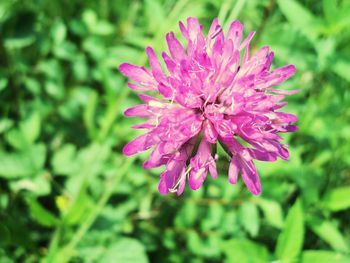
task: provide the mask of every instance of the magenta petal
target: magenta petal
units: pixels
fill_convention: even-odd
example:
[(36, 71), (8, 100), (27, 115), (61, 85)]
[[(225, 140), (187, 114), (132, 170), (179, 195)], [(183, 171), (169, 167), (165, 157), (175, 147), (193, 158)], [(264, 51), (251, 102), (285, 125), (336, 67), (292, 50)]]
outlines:
[(178, 196), (182, 194), (184, 191), (186, 179), (186, 175), (185, 174), (186, 170), (185, 167), (184, 167), (180, 175), (181, 180), (180, 181), (178, 188), (177, 193)]
[(255, 34), (255, 32), (250, 32), (246, 38), (241, 44), (239, 48), (239, 50), (241, 50), (245, 48), (251, 41), (251, 40)]
[(215, 179), (219, 176), (218, 175), (216, 164), (216, 162), (214, 159), (213, 162), (209, 164), (209, 171), (211, 175), (212, 178)]
[(162, 147), (161, 143), (160, 145), (159, 143), (153, 150), (148, 160), (144, 162), (143, 168), (146, 169), (155, 168), (167, 163), (169, 157), (163, 155), (165, 154), (160, 150)]
[(242, 178), (248, 188), (254, 195), (258, 195), (261, 193), (261, 189), (260, 180), (258, 174), (254, 165), (252, 161), (247, 161), (242, 158), (241, 157), (240, 167)]
[(148, 110), (149, 108), (149, 106), (145, 104), (141, 104), (127, 109), (124, 113), (125, 116), (129, 116), (129, 117), (133, 116), (142, 117), (148, 117), (152, 115)]
[(154, 83), (154, 79), (152, 77), (147, 71), (144, 67), (136, 66), (128, 63), (124, 63), (119, 66), (119, 70), (127, 77), (137, 82), (144, 83)]
[(140, 152), (148, 149), (154, 145), (157, 141), (156, 137), (153, 136), (149, 134), (145, 134), (136, 138), (125, 145), (123, 149), (123, 153), (128, 156), (130, 156)]
[(262, 161), (272, 162), (277, 160), (277, 155), (274, 153), (263, 151), (262, 151), (255, 149), (249, 149), (250, 154), (252, 157), (253, 158)]
[(184, 38), (188, 40), (189, 38), (188, 32), (187, 29), (181, 21), (180, 20), (179, 25), (180, 31), (184, 37)]
[(152, 70), (152, 73), (155, 79), (159, 81), (161, 81), (164, 76), (162, 68), (160, 63), (153, 49), (154, 48), (148, 47), (146, 49), (146, 53), (147, 53)]
[(168, 70), (172, 73), (174, 73), (176, 70), (177, 65), (176, 64), (174, 60), (169, 57), (167, 53), (163, 52), (162, 51), (162, 56), (166, 66)]
[(155, 101), (160, 101), (154, 97), (144, 94), (138, 94), (138, 95), (142, 101), (143, 100), (144, 102)]
[(205, 122), (204, 120), (203, 126), (204, 134), (204, 138), (209, 142), (213, 144), (216, 143), (217, 138), (218, 134), (214, 127), (210, 121), (206, 120)]
[(173, 32), (171, 32), (166, 35), (166, 38), (170, 53), (172, 57), (175, 61), (180, 61), (186, 56), (184, 48), (175, 36)]
[(243, 29), (243, 25), (237, 20), (236, 20), (232, 23), (231, 24), (227, 34), (227, 39), (232, 39), (234, 48), (237, 49), (239, 48), (239, 45), (241, 41)]
[[(261, 88), (265, 88), (269, 87), (274, 86), (288, 79), (293, 75), (295, 74), (296, 69), (294, 65), (289, 65), (282, 67), (274, 70), (270, 73), (263, 77), (263, 82), (257, 87)], [(271, 89), (272, 91), (274, 90), (272, 89)]]
[(200, 188), (205, 179), (207, 175), (207, 171), (205, 168), (201, 168), (201, 169), (195, 171), (191, 171), (189, 178), (189, 184), (192, 190), (196, 190)]
[(164, 195), (168, 193), (169, 193), (169, 191), (166, 184), (165, 179), (165, 178), (164, 174), (161, 174), (160, 177), (159, 186), (158, 184), (158, 189), (159, 193)]
[(194, 190), (198, 189), (201, 186), (207, 175), (208, 170), (210, 167), (212, 174), (213, 179), (217, 176), (215, 160), (213, 159), (211, 151), (211, 144), (208, 142), (203, 138), (200, 143), (198, 148), (197, 153), (190, 161), (191, 170), (189, 178), (189, 183), (190, 187)]
[(154, 86), (146, 84), (147, 85), (138, 85), (133, 83), (129, 83), (127, 84), (130, 89), (141, 91), (147, 91), (154, 90), (155, 88)]
[(233, 156), (231, 159), (229, 167), (228, 175), (229, 181), (232, 184), (236, 184), (238, 179), (239, 168), (239, 164), (236, 156)]
[(189, 17), (187, 20), (188, 28), (189, 39), (193, 42), (196, 40), (197, 36), (201, 33), (201, 29), (199, 24), (198, 19), (197, 19), (193, 17)]

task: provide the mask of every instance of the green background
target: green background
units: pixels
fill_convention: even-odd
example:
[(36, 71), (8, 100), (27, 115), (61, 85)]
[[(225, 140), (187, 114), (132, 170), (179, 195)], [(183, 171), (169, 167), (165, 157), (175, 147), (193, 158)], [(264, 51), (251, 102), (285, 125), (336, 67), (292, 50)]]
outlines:
[[(0, 0), (0, 262), (223, 262), (300, 262), (309, 263), (350, 262), (350, 92), (350, 1), (316, 0), (240, 0), (236, 1), (196, 0), (146, 0), (142, 1), (98, 0), (73, 1), (65, 0)], [(289, 162), (257, 163), (262, 182), (262, 194), (258, 197), (252, 196), (241, 181), (236, 185), (229, 185), (227, 177), (228, 158), (222, 153), (219, 160), (219, 178), (215, 181), (208, 177), (200, 191), (192, 191), (187, 187), (181, 198), (173, 195), (162, 196), (156, 191), (160, 169), (144, 171), (141, 167), (149, 152), (127, 159), (120, 151), (127, 141), (137, 136), (137, 132), (128, 127), (141, 121), (123, 117), (123, 110), (140, 102), (135, 93), (126, 87), (126, 80), (118, 71), (119, 64), (125, 61), (148, 66), (144, 50), (145, 46), (152, 45), (158, 54), (165, 49), (165, 33), (173, 30), (181, 40), (177, 25), (179, 20), (184, 21), (189, 16), (198, 17), (206, 33), (213, 18), (218, 17), (225, 30), (236, 17), (245, 25), (245, 36), (252, 30), (258, 31), (252, 42), (254, 52), (264, 45), (269, 45), (275, 53), (274, 67), (295, 63), (297, 74), (281, 86), (282, 89), (301, 89), (300, 93), (287, 98), (289, 105), (284, 109), (299, 116), (299, 132), (284, 136), (292, 154)]]

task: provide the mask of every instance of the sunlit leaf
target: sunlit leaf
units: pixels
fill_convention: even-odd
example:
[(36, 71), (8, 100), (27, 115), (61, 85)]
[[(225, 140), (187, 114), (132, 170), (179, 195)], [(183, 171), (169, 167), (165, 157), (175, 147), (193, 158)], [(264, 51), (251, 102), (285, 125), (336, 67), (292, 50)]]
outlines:
[(115, 243), (110, 245), (99, 261), (103, 263), (117, 262), (134, 263), (145, 263), (149, 262), (143, 245), (137, 240), (128, 238), (123, 238)]
[(234, 239), (223, 242), (222, 248), (224, 253), (226, 257), (226, 262), (235, 263), (262, 263), (267, 262), (269, 257), (268, 250), (262, 245), (249, 240), (243, 239)]
[(286, 219), (284, 227), (280, 235), (279, 235), (275, 253), (278, 258), (283, 261), (291, 262), (297, 259), (301, 251), (303, 246), (304, 236), (304, 218), (301, 201), (297, 200), (294, 204), (289, 210)]
[(312, 250), (305, 250), (307, 251), (303, 251), (301, 261), (303, 263), (315, 263), (313, 262), (322, 263), (331, 263), (329, 262), (336, 263), (346, 263), (350, 262), (350, 258), (349, 256), (338, 253), (331, 251), (326, 251), (318, 250), (320, 251)]
[(326, 208), (332, 211), (337, 211), (346, 209), (350, 207), (350, 197), (349, 199), (350, 193), (350, 187), (348, 186), (344, 186), (346, 187), (341, 187), (333, 189), (327, 192), (326, 193), (322, 201), (322, 205)]

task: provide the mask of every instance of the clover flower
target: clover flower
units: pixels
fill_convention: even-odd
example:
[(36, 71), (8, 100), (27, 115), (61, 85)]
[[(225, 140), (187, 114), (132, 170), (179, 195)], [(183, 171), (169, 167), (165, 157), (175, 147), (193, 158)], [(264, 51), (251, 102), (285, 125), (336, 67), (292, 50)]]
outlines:
[(289, 154), (286, 146), (280, 143), (282, 139), (277, 133), (296, 131), (297, 127), (292, 124), (298, 119), (295, 115), (276, 111), (288, 103), (282, 102), (284, 95), (296, 93), (296, 91), (283, 91), (272, 87), (291, 77), (295, 72), (295, 66), (289, 65), (269, 71), (274, 55), (266, 45), (253, 55), (249, 53), (253, 31), (242, 41), (243, 26), (237, 19), (230, 26), (225, 37), (217, 19), (214, 19), (207, 36), (203, 35), (202, 28), (197, 19), (190, 17), (187, 21), (187, 28), (183, 23), (179, 23), (180, 30), (187, 42), (186, 50), (172, 32), (167, 34), (166, 39), (170, 54), (163, 52), (162, 56), (167, 69), (166, 75), (152, 47), (146, 49), (151, 69), (126, 63), (120, 65), (120, 71), (135, 83), (128, 83), (129, 88), (142, 92), (149, 91), (160, 94), (156, 98), (145, 94), (138, 94), (144, 103), (125, 110), (125, 115), (149, 118), (144, 123), (132, 126), (136, 129), (147, 129), (146, 133), (129, 142), (123, 149), (124, 154), (128, 156), (153, 148), (149, 158), (144, 164), (145, 169), (154, 168), (165, 164), (165, 170), (160, 174), (159, 193), (164, 194), (175, 191), (179, 196), (183, 192), (187, 180), (193, 191), (201, 187), (209, 171), (213, 178), (217, 178), (216, 162), (218, 158), (215, 145), (219, 142), (231, 157), (228, 173), (229, 183), (236, 184), (239, 173), (245, 184), (255, 196), (261, 192), (260, 180), (253, 160), (266, 161), (274, 161), (279, 157), (287, 161)]

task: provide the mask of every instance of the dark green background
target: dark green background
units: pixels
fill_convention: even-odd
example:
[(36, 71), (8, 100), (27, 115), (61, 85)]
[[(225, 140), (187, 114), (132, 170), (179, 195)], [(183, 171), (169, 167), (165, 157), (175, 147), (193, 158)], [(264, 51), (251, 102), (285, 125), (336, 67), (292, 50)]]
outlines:
[[(93, 0), (78, 1), (58, 0), (0, 0), (0, 262), (7, 262), (175, 262), (298, 262), (311, 263), (350, 262), (350, 92), (350, 1), (318, 0), (242, 0), (234, 1), (198, 0), (147, 0), (143, 1)], [(172, 30), (179, 36), (177, 25), (179, 20), (185, 21), (188, 16), (198, 17), (206, 32), (213, 18), (218, 16), (225, 29), (237, 17), (245, 26), (245, 35), (252, 30), (258, 31), (252, 42), (254, 52), (264, 45), (269, 45), (275, 53), (274, 67), (293, 63), (297, 68), (297, 74), (279, 88), (302, 90), (298, 95), (289, 96), (286, 111), (299, 115), (299, 132), (284, 136), (292, 154), (289, 162), (257, 163), (262, 182), (263, 191), (259, 197), (252, 196), (241, 181), (235, 186), (229, 184), (227, 178), (228, 161), (223, 152), (219, 155), (219, 178), (215, 181), (208, 177), (203, 187), (195, 193), (187, 188), (181, 197), (160, 195), (157, 191), (158, 175), (162, 169), (146, 171), (141, 168), (149, 153), (143, 153), (134, 158), (126, 158), (120, 153), (124, 144), (138, 134), (128, 127), (141, 121), (123, 117), (124, 108), (141, 103), (135, 93), (126, 87), (125, 80), (117, 70), (119, 63), (126, 62), (147, 65), (144, 48), (151, 44), (159, 55), (165, 48), (165, 33)]]

